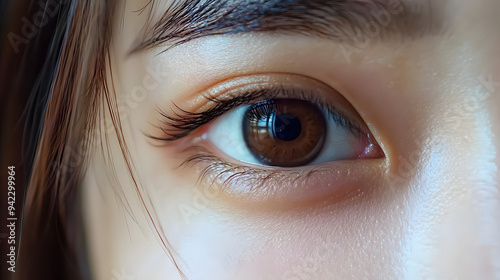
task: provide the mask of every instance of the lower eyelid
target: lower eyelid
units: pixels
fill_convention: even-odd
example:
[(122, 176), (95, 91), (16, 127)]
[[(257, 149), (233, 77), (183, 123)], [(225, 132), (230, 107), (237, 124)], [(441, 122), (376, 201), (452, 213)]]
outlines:
[(374, 186), (381, 185), (376, 182), (380, 180), (386, 165), (385, 159), (377, 159), (350, 161), (337, 161), (306, 168), (284, 169), (272, 169), (268, 170), (245, 166), (240, 166), (226, 161), (201, 148), (192, 147), (191, 152), (198, 151), (182, 165), (196, 167), (199, 176), (198, 182), (211, 193), (215, 193), (218, 200), (240, 209), (243, 208), (253, 210), (284, 210), (299, 207), (308, 207), (324, 202), (335, 203), (368, 191)]

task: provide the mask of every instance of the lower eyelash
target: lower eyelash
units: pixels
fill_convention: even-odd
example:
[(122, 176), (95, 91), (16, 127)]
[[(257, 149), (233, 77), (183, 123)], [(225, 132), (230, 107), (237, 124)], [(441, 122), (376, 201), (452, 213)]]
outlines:
[[(275, 187), (280, 185), (280, 181), (293, 179), (294, 181), (307, 180), (313, 174), (322, 170), (317, 167), (313, 167), (307, 170), (270, 170), (237, 165), (226, 161), (210, 152), (202, 146), (195, 145), (184, 150), (184, 152), (195, 153), (178, 166), (181, 167), (200, 165), (205, 167), (199, 172), (199, 176), (196, 182), (197, 185), (203, 182), (208, 182), (210, 189), (215, 185), (220, 185), (220, 192), (224, 191), (230, 184), (236, 183), (241, 180), (245, 180), (248, 185), (248, 180), (252, 180), (252, 187), (247, 191), (251, 195), (261, 191), (273, 191), (275, 190), (263, 189), (263, 186), (270, 181), (275, 181), (269, 185)], [(300, 183), (307, 183), (306, 181)]]

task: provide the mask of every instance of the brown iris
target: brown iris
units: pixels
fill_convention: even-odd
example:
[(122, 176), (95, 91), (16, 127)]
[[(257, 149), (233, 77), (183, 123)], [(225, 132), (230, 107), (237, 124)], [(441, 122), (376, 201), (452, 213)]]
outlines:
[(322, 110), (315, 104), (304, 100), (292, 99), (274, 99), (253, 104), (246, 112), (243, 123), (244, 138), (249, 149), (256, 158), (264, 164), (274, 166), (291, 167), (304, 165), (314, 160), (324, 145), (326, 133), (326, 121)]

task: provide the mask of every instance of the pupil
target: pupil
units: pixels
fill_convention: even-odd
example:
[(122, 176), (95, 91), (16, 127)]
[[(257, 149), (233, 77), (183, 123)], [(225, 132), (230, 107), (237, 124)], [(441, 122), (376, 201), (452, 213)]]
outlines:
[(285, 141), (291, 141), (297, 139), (300, 134), (302, 129), (300, 120), (296, 116), (289, 114), (280, 114), (278, 115), (274, 115), (272, 119), (274, 119), (274, 125), (271, 125), (273, 131), (273, 135), (280, 140)]
[(274, 99), (256, 103), (250, 106), (246, 112), (242, 122), (243, 132), (243, 137), (250, 152), (254, 155), (257, 160), (266, 165), (285, 167), (294, 167), (308, 164), (315, 159), (322, 149), (324, 145), (327, 132), (327, 123), (324, 114), (319, 106), (311, 102), (295, 99)]

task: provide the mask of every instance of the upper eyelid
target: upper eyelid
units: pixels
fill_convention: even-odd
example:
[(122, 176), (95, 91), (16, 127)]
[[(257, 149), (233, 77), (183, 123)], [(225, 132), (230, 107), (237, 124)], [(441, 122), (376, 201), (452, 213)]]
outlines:
[(216, 104), (216, 105), (204, 111), (198, 112), (191, 112), (183, 109), (176, 105), (178, 112), (170, 115), (159, 108), (159, 113), (163, 116), (165, 121), (159, 127), (167, 137), (154, 137), (150, 135), (145, 135), (150, 138), (161, 141), (170, 142), (178, 140), (188, 135), (199, 127), (218, 117), (236, 107), (260, 100), (272, 99), (281, 94), (290, 97), (313, 101), (322, 107), (327, 109), (331, 112), (333, 117), (338, 116), (337, 122), (342, 124), (358, 136), (363, 137), (370, 138), (370, 133), (363, 121), (357, 121), (351, 117), (345, 115), (336, 108), (335, 105), (329, 104), (325, 101), (311, 92), (306, 92), (283, 86), (277, 87), (275, 86), (267, 89), (263, 88), (241, 94), (223, 99), (212, 96), (205, 96), (207, 100)]
[[(198, 127), (234, 108), (239, 105), (247, 104), (260, 96), (255, 96), (247, 98), (240, 97), (240, 101), (232, 103), (235, 98), (223, 100), (220, 100), (214, 97), (206, 96), (207, 100), (214, 102), (218, 105), (201, 112), (193, 112), (185, 110), (174, 104), (175, 108), (181, 113), (177, 112), (172, 116), (167, 113), (159, 107), (157, 111), (167, 120), (169, 128), (175, 128), (170, 132), (162, 128), (163, 132), (171, 137), (164, 138), (150, 137), (151, 138), (156, 138), (156, 140), (161, 140), (169, 142), (182, 138)], [(181, 132), (178, 134), (170, 134), (176, 131)]]

